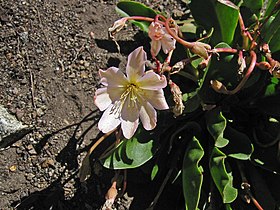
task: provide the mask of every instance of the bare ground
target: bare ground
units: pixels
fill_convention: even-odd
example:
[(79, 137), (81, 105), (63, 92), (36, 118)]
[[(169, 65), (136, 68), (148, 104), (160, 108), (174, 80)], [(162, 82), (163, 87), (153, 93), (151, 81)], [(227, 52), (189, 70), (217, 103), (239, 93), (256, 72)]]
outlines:
[[(105, 69), (110, 66), (118, 66), (123, 67), (127, 56), (132, 50), (141, 45), (146, 45), (150, 42), (139, 32), (131, 26), (119, 35), (121, 50), (119, 54), (114, 43), (108, 39), (107, 30), (118, 17), (114, 10), (116, 1), (90, 0), (63, 0), (59, 1), (51, 0), (0, 0), (0, 73), (1, 77), (0, 88), (0, 104), (5, 106), (19, 120), (31, 127), (32, 131), (21, 140), (0, 152), (0, 209), (51, 209), (99, 209), (104, 201), (104, 196), (110, 184), (112, 173), (98, 165), (93, 166), (94, 173), (86, 183), (80, 183), (77, 177), (77, 172), (81, 161), (90, 144), (100, 135), (96, 127), (96, 123), (100, 115), (93, 103), (93, 96), (99, 80), (97, 73), (99, 68)], [(144, 186), (145, 179), (136, 182), (127, 188), (135, 192), (134, 197), (141, 196), (140, 200), (134, 199), (131, 209), (143, 209), (153, 198), (148, 194), (141, 194), (140, 188), (149, 190), (149, 186)], [(178, 11), (178, 4), (171, 5), (173, 1), (169, 3), (157, 1), (146, 2), (159, 9), (167, 8), (167, 12)], [(118, 209), (128, 209), (130, 205), (130, 200), (120, 201)]]

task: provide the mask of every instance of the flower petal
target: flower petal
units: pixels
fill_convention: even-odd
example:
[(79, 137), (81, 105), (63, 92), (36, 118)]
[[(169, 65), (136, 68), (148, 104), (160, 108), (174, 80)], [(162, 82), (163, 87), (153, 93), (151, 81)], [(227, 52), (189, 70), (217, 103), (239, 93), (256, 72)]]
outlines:
[(156, 111), (151, 104), (150, 104), (146, 102), (146, 103), (141, 104), (143, 105), (140, 110), (140, 118), (144, 128), (147, 130), (151, 130), (155, 128), (157, 121), (157, 115)]
[(111, 67), (104, 71), (103, 70), (99, 70), (99, 73), (101, 77), (101, 83), (106, 86), (117, 87), (122, 87), (126, 86), (128, 82), (126, 77), (125, 76), (122, 71), (115, 67)]
[(146, 53), (143, 49), (143, 47), (138, 47), (138, 48), (133, 51), (133, 52), (129, 54), (128, 58), (128, 62), (126, 67), (126, 71), (127, 75), (129, 81), (133, 83), (134, 82), (140, 77), (144, 74), (145, 68), (145, 62), (147, 61), (147, 57)]
[(142, 98), (143, 97), (144, 99), (142, 100), (145, 100), (149, 102), (152, 106), (158, 110), (162, 110), (169, 109), (169, 107), (164, 96), (164, 93), (162, 89), (158, 90), (144, 90)]
[(111, 101), (114, 102), (120, 99), (121, 95), (122, 95), (126, 88), (124, 87), (116, 87), (108, 86), (107, 88), (107, 92)]
[(110, 105), (105, 111), (102, 116), (100, 120), (99, 119), (98, 127), (103, 133), (107, 133), (111, 131), (117, 127), (120, 123), (121, 122), (118, 115), (120, 114), (112, 111), (113, 105)]
[(152, 40), (151, 43), (151, 52), (152, 56), (157, 56), (161, 48), (161, 41), (156, 40)]
[(167, 83), (166, 78), (164, 75), (160, 77), (159, 75), (152, 71), (147, 71), (142, 77), (137, 80), (137, 85), (142, 89), (146, 89), (155, 90), (160, 89), (166, 87)]
[(94, 102), (97, 107), (102, 111), (103, 111), (110, 105), (112, 101), (107, 91), (107, 87), (102, 87), (104, 88), (100, 88), (95, 91)]
[(123, 134), (126, 139), (128, 139), (132, 138), (138, 127), (139, 123), (139, 119), (137, 119), (137, 120), (133, 122), (127, 121), (122, 121), (121, 123), (121, 127)]
[(162, 49), (165, 54), (169, 53), (170, 51), (175, 49), (176, 40), (169, 34), (168, 33), (166, 29), (164, 27), (163, 30), (165, 33), (161, 40)]
[(135, 102), (130, 99), (130, 94), (125, 101), (121, 111), (121, 116), (122, 120), (127, 121), (133, 122), (137, 119), (139, 118), (139, 108), (137, 102)]

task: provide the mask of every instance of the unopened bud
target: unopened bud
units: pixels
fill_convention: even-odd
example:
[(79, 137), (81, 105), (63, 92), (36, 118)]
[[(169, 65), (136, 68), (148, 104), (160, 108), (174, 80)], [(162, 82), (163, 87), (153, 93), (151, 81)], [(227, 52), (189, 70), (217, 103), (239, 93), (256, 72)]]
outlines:
[(216, 80), (211, 80), (210, 82), (211, 86), (215, 91), (219, 93), (228, 94), (228, 90), (227, 89), (220, 81)]
[(263, 62), (259, 62), (257, 65), (257, 67), (261, 69), (262, 70), (270, 70), (271, 69), (271, 65), (267, 62), (265, 61), (261, 61)]
[(192, 53), (197, 55), (205, 59), (207, 59), (209, 57), (208, 52), (210, 49), (211, 51), (211, 46), (205, 43), (199, 42), (194, 42), (194, 44), (192, 48), (190, 48), (190, 50)]

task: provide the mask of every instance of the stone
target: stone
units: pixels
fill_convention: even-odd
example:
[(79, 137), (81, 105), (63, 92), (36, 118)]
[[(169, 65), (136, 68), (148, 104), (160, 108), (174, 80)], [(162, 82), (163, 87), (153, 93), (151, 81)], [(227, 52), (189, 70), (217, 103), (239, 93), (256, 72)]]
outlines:
[(1, 104), (0, 107), (0, 148), (4, 148), (11, 145), (31, 131), (31, 129), (29, 126), (25, 125), (24, 125), (19, 121), (16, 118), (16, 117), (8, 113), (8, 112)]

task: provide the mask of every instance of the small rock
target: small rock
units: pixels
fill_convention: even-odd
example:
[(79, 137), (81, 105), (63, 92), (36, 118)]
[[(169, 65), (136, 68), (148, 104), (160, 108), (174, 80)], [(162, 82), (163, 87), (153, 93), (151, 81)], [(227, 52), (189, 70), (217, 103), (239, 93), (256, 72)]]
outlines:
[(34, 145), (29, 145), (27, 146), (28, 152), (30, 155), (37, 155), (37, 153), (33, 146)]
[(69, 78), (75, 78), (76, 76), (76, 75), (73, 71), (73, 73), (69, 75)]
[(31, 131), (31, 128), (27, 127), (29, 126), (24, 125), (19, 121), (17, 120), (15, 116), (9, 114), (7, 110), (2, 106), (0, 104), (0, 148), (3, 148), (8, 146), (11, 145)]
[(41, 109), (43, 108), (39, 108), (37, 109), (36, 110), (37, 116), (41, 117), (42, 116), (45, 114), (43, 110)]
[(54, 167), (54, 160), (52, 159), (48, 159), (44, 160), (41, 164), (42, 168)]
[(13, 165), (8, 169), (12, 172), (15, 172), (17, 168), (15, 165)]

